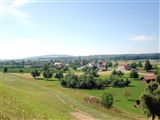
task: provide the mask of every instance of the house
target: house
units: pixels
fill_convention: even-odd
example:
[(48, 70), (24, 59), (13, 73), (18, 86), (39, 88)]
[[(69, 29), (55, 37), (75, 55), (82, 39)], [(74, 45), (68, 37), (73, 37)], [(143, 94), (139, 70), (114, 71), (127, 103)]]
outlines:
[(92, 68), (97, 68), (97, 63), (95, 62), (91, 62), (87, 64), (87, 67)]
[(156, 77), (157, 76), (153, 75), (151, 76), (144, 76), (141, 78), (142, 82), (150, 83), (151, 81), (155, 81)]
[(100, 71), (106, 71), (107, 69), (106, 68), (107, 62), (105, 61), (100, 60), (97, 62), (91, 62), (86, 65), (86, 67), (91, 68), (95, 68)]
[(121, 70), (131, 70), (131, 65), (127, 63), (122, 63), (124, 64), (118, 64), (118, 69)]
[(81, 70), (87, 67), (85, 66), (80, 66), (82, 67), (78, 67), (77, 70)]
[(63, 68), (64, 64), (63, 66), (63, 62), (55, 62), (53, 65), (54, 68)]
[(101, 62), (98, 62), (97, 67), (99, 71), (106, 71), (107, 69), (106, 68), (107, 62), (103, 61), (99, 61)]

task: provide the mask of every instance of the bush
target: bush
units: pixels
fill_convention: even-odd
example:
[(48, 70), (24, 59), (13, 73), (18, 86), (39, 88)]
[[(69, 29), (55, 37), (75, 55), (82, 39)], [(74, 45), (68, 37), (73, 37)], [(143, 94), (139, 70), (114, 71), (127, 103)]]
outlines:
[(118, 87), (123, 87), (127, 86), (132, 82), (127, 78), (120, 78), (116, 76), (111, 75), (109, 79), (105, 80), (106, 87), (107, 86)]
[(63, 79), (63, 72), (62, 71), (58, 71), (56, 72), (54, 77), (59, 79), (59, 81), (62, 77)]
[(99, 79), (93, 76), (95, 75), (91, 74), (87, 74), (81, 75), (78, 77), (78, 76), (71, 73), (68, 73), (61, 81), (61, 85), (65, 87), (74, 88), (89, 89), (101, 89), (103, 87), (104, 83), (102, 80), (102, 79), (99, 78)]
[(105, 108), (109, 108), (108, 109), (112, 107), (114, 99), (112, 94), (108, 92), (106, 92), (102, 95), (101, 102), (102, 104)]
[(117, 71), (114, 69), (111, 74), (111, 75), (115, 75), (122, 76), (125, 74), (120, 70)]
[(133, 69), (130, 73), (130, 78), (138, 78), (139, 76), (138, 72), (134, 70)]
[(21, 69), (18, 71), (21, 73), (25, 72)]

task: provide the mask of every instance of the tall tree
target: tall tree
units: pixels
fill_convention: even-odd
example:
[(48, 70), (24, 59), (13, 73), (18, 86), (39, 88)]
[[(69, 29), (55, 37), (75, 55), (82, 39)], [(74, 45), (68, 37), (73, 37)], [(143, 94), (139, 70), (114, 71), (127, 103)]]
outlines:
[(63, 72), (61, 71), (57, 71), (55, 74), (55, 78), (58, 78), (60, 80), (62, 77), (63, 79)]
[(148, 72), (149, 71), (152, 69), (152, 65), (151, 65), (149, 60), (148, 59), (145, 63), (144, 69)]
[(36, 77), (40, 76), (41, 73), (36, 69), (35, 70), (31, 72), (32, 78), (33, 76), (36, 80)]
[(6, 67), (4, 67), (3, 70), (4, 73), (8, 72), (8, 68)]
[(48, 70), (43, 72), (43, 77), (48, 80), (48, 78), (52, 78), (53, 77), (53, 73), (49, 68)]
[(152, 120), (154, 120), (157, 115), (160, 119), (160, 111), (159, 113), (160, 109), (160, 90), (159, 83), (155, 82), (151, 82), (147, 87), (145, 90), (145, 91), (141, 97), (142, 107), (143, 112), (148, 116), (146, 117), (148, 117), (152, 116)]
[(133, 62), (131, 64), (131, 68), (134, 69), (138, 68), (137, 67), (137, 63)]

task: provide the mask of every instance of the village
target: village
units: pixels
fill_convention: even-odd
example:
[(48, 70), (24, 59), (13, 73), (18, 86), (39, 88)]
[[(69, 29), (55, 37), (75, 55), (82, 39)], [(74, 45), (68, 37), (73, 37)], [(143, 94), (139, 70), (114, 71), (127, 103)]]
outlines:
[[(30, 71), (28, 72), (31, 72), (31, 69), (42, 69), (46, 63), (47, 64), (51, 67), (49, 68), (51, 68), (59, 70), (64, 70), (64, 72), (68, 70), (72, 70), (79, 73), (85, 69), (89, 68), (94, 69), (99, 73), (106, 74), (113, 72), (115, 70), (120, 71), (124, 73), (129, 73), (132, 71), (137, 71), (140, 76), (140, 80), (144, 82), (148, 83), (151, 81), (155, 81), (156, 77), (156, 73), (158, 70), (158, 69), (157, 65), (160, 62), (156, 60), (152, 63), (155, 65), (152, 65), (152, 71), (148, 71), (144, 70), (145, 61), (137, 61), (135, 62), (134, 60), (128, 61), (124, 60), (120, 61), (115, 60), (113, 61), (103, 59), (102, 61), (101, 59), (91, 60), (81, 59), (79, 56), (77, 59), (71, 60), (52, 60), (54, 59), (46, 60), (27, 60), (13, 61), (15, 60), (0, 61), (1, 69), (3, 66), (7, 66), (12, 72), (12, 69), (17, 69), (13, 72), (19, 72), (20, 69), (24, 69), (23, 73), (24, 71), (25, 73), (25, 69), (29, 69)], [(156, 62), (157, 64), (155, 64)]]

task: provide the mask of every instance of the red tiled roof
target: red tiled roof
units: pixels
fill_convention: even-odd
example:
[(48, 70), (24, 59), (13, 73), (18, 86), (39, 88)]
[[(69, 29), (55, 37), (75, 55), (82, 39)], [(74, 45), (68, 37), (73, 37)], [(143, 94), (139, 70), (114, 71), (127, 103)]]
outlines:
[(144, 76), (141, 78), (147, 81), (154, 80), (156, 79), (156, 76)]
[(119, 63), (118, 66), (127, 66), (129, 64), (127, 63)]

